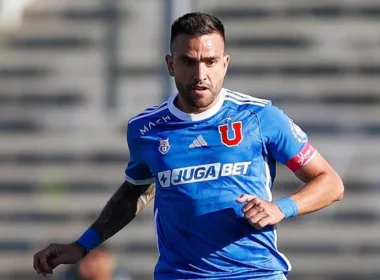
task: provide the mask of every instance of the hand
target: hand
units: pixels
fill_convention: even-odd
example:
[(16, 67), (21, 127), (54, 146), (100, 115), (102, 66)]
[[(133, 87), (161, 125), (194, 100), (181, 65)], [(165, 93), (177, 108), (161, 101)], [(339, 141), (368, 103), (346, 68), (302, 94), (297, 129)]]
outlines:
[(285, 216), (276, 204), (267, 201), (252, 195), (244, 194), (236, 200), (239, 204), (246, 203), (242, 208), (242, 212), (244, 213), (244, 216), (252, 226), (259, 230), (263, 228), (268, 225), (274, 225), (278, 223), (285, 218)]
[(83, 247), (76, 243), (69, 244), (51, 244), (44, 249), (38, 252), (34, 256), (34, 261), (33, 266), (36, 272), (45, 276), (47, 274), (53, 274), (53, 270), (60, 264), (73, 264), (78, 262), (81, 258), (85, 256), (86, 252)]

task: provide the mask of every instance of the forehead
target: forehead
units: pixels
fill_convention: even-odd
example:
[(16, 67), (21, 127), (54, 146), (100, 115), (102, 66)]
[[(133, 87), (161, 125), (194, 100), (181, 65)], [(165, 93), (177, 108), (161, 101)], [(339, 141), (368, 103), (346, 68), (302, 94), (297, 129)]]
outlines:
[(210, 56), (214, 56), (223, 55), (224, 51), (224, 42), (223, 38), (220, 34), (216, 33), (209, 34), (200, 36), (195, 36), (184, 34), (179, 34), (174, 40), (172, 47), (172, 52), (174, 56), (186, 55), (189, 56), (199, 56), (200, 54)]

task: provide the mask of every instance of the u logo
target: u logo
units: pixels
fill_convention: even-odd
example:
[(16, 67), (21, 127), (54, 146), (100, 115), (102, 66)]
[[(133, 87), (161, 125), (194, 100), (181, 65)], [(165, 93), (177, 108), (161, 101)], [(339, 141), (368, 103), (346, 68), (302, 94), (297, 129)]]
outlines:
[(242, 131), (242, 122), (238, 121), (240, 122), (235, 122), (231, 124), (233, 131), (233, 138), (229, 138), (228, 131), (229, 129), (228, 124), (220, 125), (218, 128), (219, 132), (221, 136), (221, 140), (223, 144), (229, 147), (235, 146), (239, 145), (243, 138)]

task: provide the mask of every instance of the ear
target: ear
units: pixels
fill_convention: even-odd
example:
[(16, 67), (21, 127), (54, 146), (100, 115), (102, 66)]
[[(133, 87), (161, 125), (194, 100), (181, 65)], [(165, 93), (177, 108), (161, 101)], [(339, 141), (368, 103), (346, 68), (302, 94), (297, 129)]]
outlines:
[(168, 72), (170, 76), (174, 76), (173, 58), (171, 55), (166, 55), (165, 58), (167, 66)]
[(226, 75), (230, 60), (230, 55), (225, 55), (223, 59), (224, 61), (224, 75)]

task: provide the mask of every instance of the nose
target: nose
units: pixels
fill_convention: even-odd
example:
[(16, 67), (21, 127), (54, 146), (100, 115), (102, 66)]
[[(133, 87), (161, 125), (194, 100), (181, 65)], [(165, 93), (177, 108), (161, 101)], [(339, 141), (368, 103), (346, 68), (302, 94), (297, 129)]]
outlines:
[(199, 63), (197, 64), (196, 64), (194, 72), (194, 79), (197, 81), (202, 81), (206, 80), (207, 74), (206, 76), (207, 69), (204, 63)]

